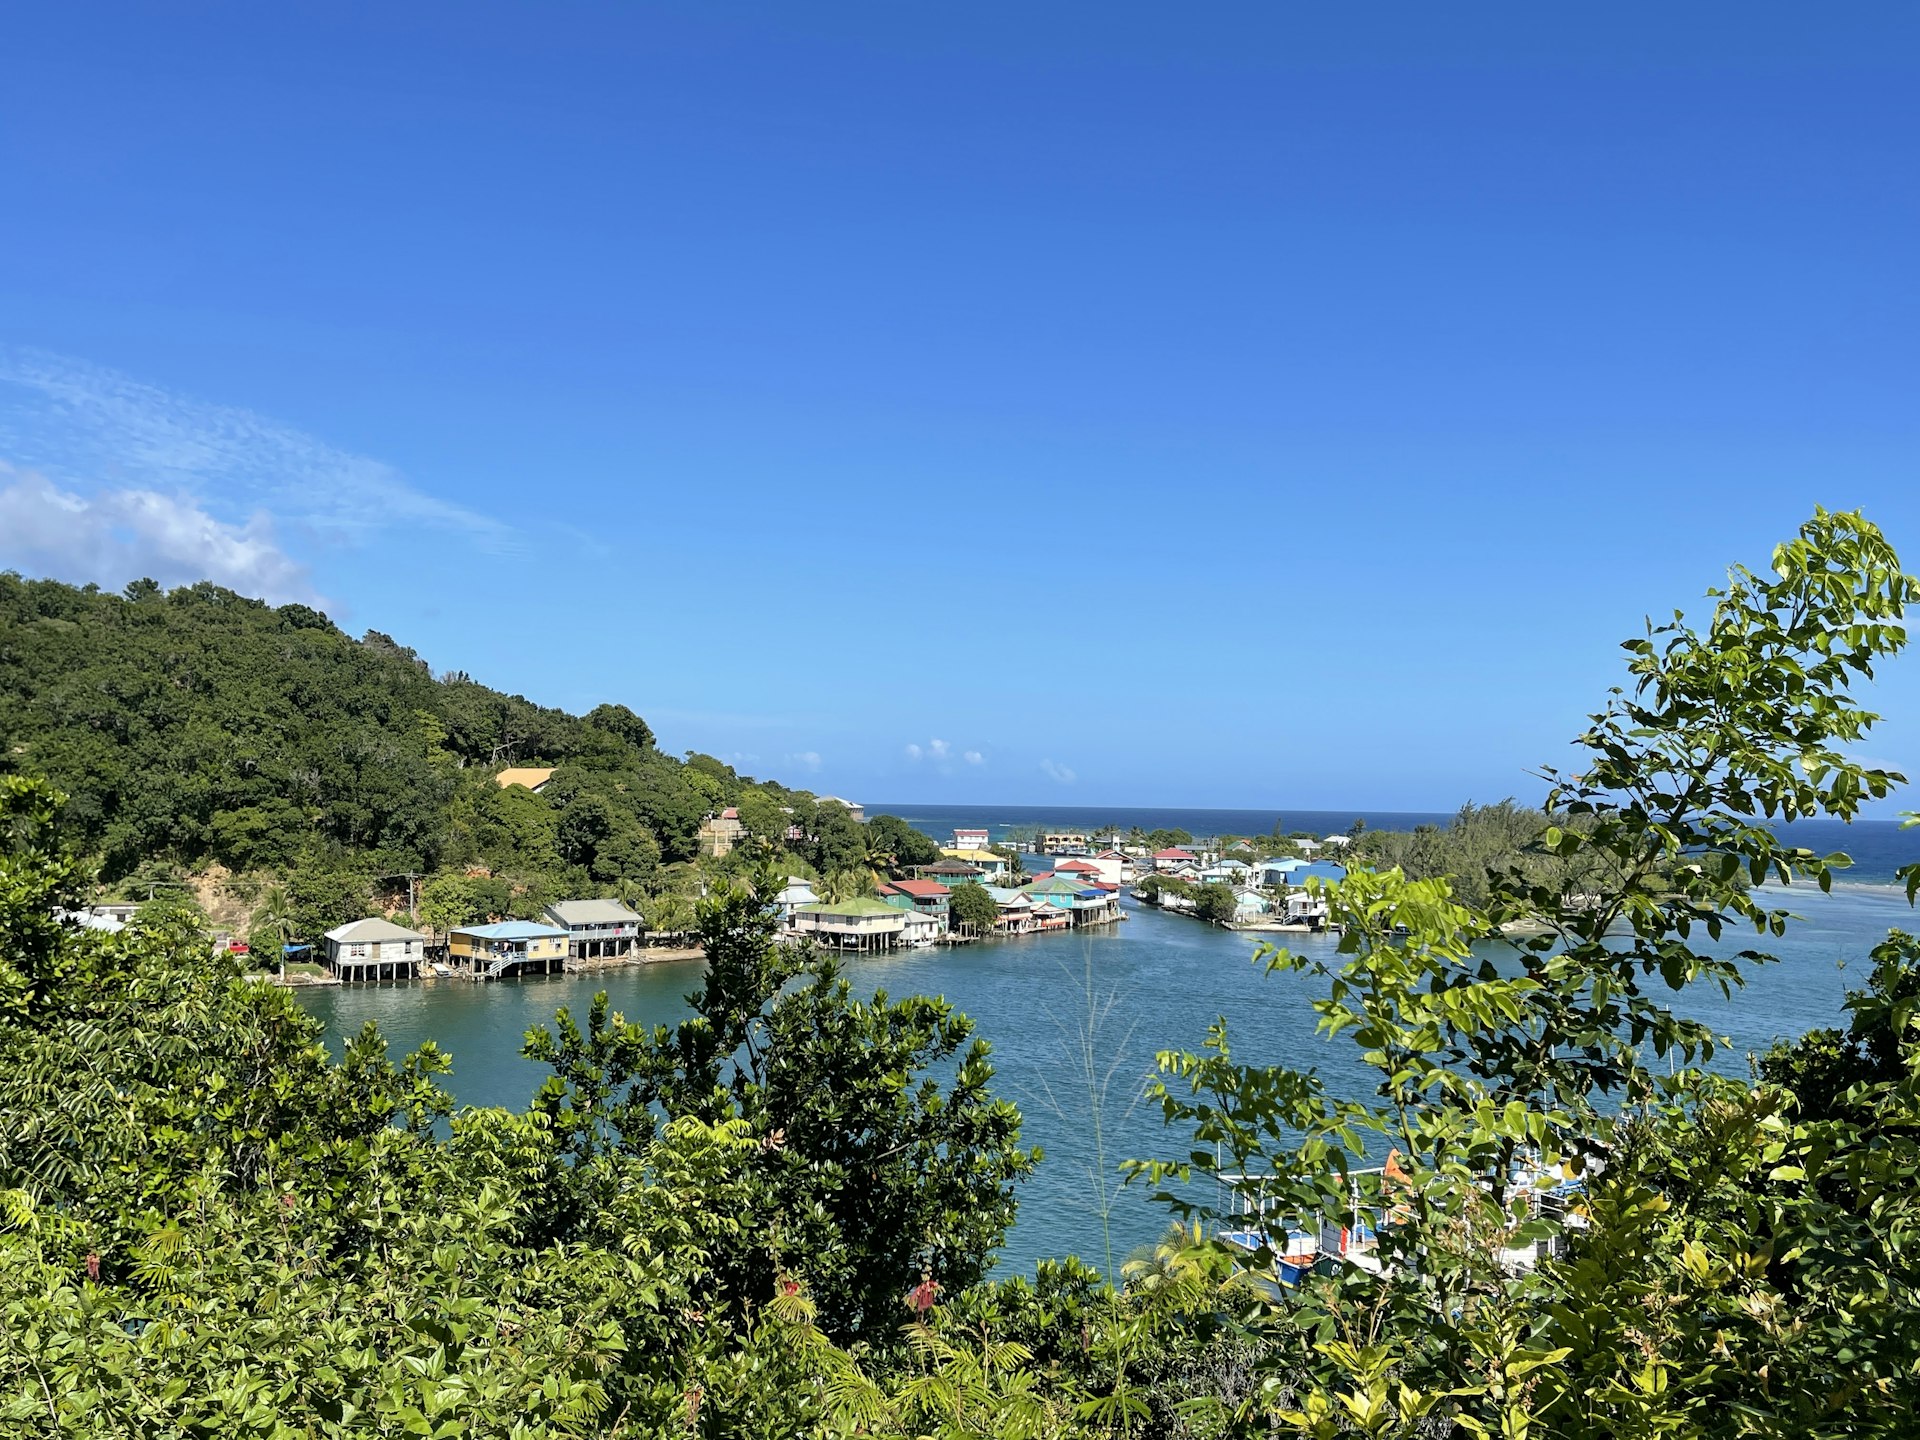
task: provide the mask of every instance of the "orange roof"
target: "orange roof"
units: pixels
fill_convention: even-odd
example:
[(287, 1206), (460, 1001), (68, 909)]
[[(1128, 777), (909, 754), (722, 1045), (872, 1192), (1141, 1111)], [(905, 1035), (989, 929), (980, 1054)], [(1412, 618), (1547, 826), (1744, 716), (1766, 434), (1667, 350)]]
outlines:
[(889, 882), (888, 888), (896, 892), (919, 898), (931, 899), (944, 897), (952, 894), (948, 887), (935, 881), (922, 879), (909, 879)]
[(521, 785), (531, 790), (546, 783), (554, 773), (554, 768), (524, 767), (513, 767), (502, 770), (496, 777), (496, 782), (499, 787), (504, 788), (515, 785)]

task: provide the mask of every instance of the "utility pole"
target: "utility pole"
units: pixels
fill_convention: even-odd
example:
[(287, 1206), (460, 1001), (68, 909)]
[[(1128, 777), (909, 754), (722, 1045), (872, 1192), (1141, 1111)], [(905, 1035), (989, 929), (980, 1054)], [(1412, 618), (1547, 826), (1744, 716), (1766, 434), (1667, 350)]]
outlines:
[(417, 881), (423, 876), (418, 872), (396, 872), (376, 877), (381, 879), (396, 878), (404, 878), (408, 883), (408, 914), (414, 914), (417, 910)]

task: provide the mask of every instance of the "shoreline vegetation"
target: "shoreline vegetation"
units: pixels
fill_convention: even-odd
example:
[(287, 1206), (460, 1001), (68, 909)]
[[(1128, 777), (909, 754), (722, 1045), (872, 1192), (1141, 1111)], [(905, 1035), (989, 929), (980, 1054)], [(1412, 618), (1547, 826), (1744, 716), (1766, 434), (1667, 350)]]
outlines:
[[(1069, 1256), (1008, 1280), (990, 1273), (1038, 1154), (1021, 1141), (1021, 1110), (996, 1095), (992, 1050), (945, 998), (858, 993), (836, 954), (785, 944), (767, 883), (716, 886), (681, 925), (708, 956), (688, 1019), (651, 1028), (614, 1013), (606, 992), (527, 1031), (521, 1053), (548, 1073), (525, 1110), (456, 1106), (436, 1043), (397, 1058), (370, 1024), (332, 1061), (296, 997), (251, 978), (191, 905), (149, 899), (119, 928), (72, 922), (128, 814), (66, 800), (42, 777), (0, 775), (0, 1420), (36, 1439), (156, 1432), (270, 1439), (450, 1434), (493, 1440), (730, 1436), (1232, 1440), (1241, 1436), (1759, 1436), (1910, 1437), (1920, 1400), (1920, 938), (1895, 930), (1870, 955), (1846, 1025), (1775, 1045), (1739, 1080), (1709, 1067), (1719, 1041), (1677, 1001), (1691, 986), (1733, 988), (1793, 921), (1763, 880), (1830, 884), (1835, 862), (1789, 844), (1754, 816), (1854, 816), (1904, 779), (1853, 758), (1873, 719), (1848, 689), (1903, 646), (1920, 587), (1866, 519), (1819, 511), (1762, 576), (1736, 568), (1699, 629), (1677, 618), (1628, 643), (1629, 684), (1610, 694), (1539, 813), (1488, 805), (1447, 831), (1347, 840), (1360, 863), (1326, 893), (1339, 952), (1259, 947), (1266, 970), (1305, 977), (1321, 1032), (1350, 1045), (1367, 1082), (1333, 1093), (1322, 1069), (1245, 1062), (1223, 1017), (1197, 1050), (1161, 1050), (1143, 1100), (1166, 1121), (1163, 1151), (1118, 1166), (1168, 1210), (1164, 1241), (1103, 1270)], [(1102, 1060), (1098, 990), (1089, 967), (1072, 1074), (1102, 1113), (1121, 1060)], [(1523, 964), (1498, 967), (1474, 946), (1518, 923)], [(30, 727), (19, 755), (48, 756), (67, 742)], [(641, 774), (646, 758), (621, 750), (612, 774)], [(1113, 1194), (1099, 1136), (1093, 1192)]]
[[(663, 754), (644, 718), (613, 704), (577, 717), (486, 688), (462, 673), (435, 674), (415, 652), (371, 629), (356, 642), (305, 605), (272, 607), (205, 583), (169, 591), (142, 580), (122, 595), (1, 573), (0, 772), (43, 775), (69, 796), (61, 821), (65, 841), (87, 856), (101, 880), (87, 900), (180, 907), (286, 984), (314, 984), (323, 933), (364, 916), (385, 918), (440, 943), (456, 925), (539, 920), (551, 902), (601, 896), (630, 907), (646, 940), (632, 954), (637, 963), (693, 958), (680, 942), (702, 897), (730, 885), (779, 889), (797, 880), (825, 903), (858, 902), (962, 852), (891, 814), (865, 819), (851, 803), (743, 775), (712, 756)], [(1502, 873), (1573, 895), (1593, 886), (1584, 855), (1558, 855), (1543, 837), (1571, 821), (1510, 800), (1463, 807), (1445, 824), (1317, 837), (1275, 824), (1267, 835), (1196, 837), (1184, 829), (1125, 827), (1088, 835), (1037, 824), (1010, 826), (986, 852), (1016, 869), (1007, 884), (1026, 888), (1022, 864), (1050, 837), (1069, 861), (1105, 846), (1126, 852), (1129, 871), (1100, 877), (1150, 903), (1246, 933), (1295, 933), (1327, 923), (1318, 906), (1288, 913), (1301, 886), (1198, 873), (1271, 859), (1334, 854), (1350, 868), (1397, 869), (1412, 880), (1447, 878), (1460, 901), (1478, 905)], [(934, 938), (963, 943), (1022, 931), (969, 894), (973, 911)], [(1160, 875), (1149, 857), (1193, 846), (1195, 865)], [(574, 969), (604, 963), (576, 954)]]
[[(547, 1073), (526, 1109), (457, 1106), (437, 1044), (397, 1057), (371, 1023), (329, 1059), (315, 1018), (211, 941), (205, 915), (157, 896), (117, 928), (72, 920), (131, 814), (63, 798), (43, 777), (0, 774), (0, 1421), (38, 1440), (144, 1433), (342, 1440), (396, 1434), (554, 1440), (672, 1435), (1224, 1440), (1242, 1436), (1688, 1436), (1900, 1440), (1920, 1423), (1920, 940), (1896, 929), (1870, 952), (1845, 1025), (1776, 1044), (1740, 1078), (1710, 1068), (1720, 1040), (1678, 1002), (1691, 987), (1733, 988), (1793, 921), (1766, 880), (1830, 884), (1831, 859), (1791, 845), (1756, 815), (1853, 817), (1904, 779), (1853, 757), (1874, 720), (1849, 689), (1901, 648), (1920, 585), (1863, 517), (1818, 511), (1761, 576), (1737, 567), (1697, 628), (1678, 616), (1627, 644), (1629, 679), (1591, 718), (1577, 774), (1549, 771), (1543, 835), (1519, 809), (1476, 809), (1453, 842), (1438, 831), (1348, 844), (1379, 856), (1325, 891), (1339, 953), (1258, 947), (1268, 971), (1308, 977), (1318, 1026), (1367, 1079), (1335, 1093), (1321, 1068), (1246, 1061), (1224, 1016), (1197, 1050), (1161, 1050), (1143, 1100), (1166, 1121), (1164, 1145), (1118, 1168), (1167, 1208), (1164, 1240), (1101, 1271), (1070, 1255), (1008, 1280), (990, 1271), (1036, 1163), (982, 1036), (944, 998), (859, 992), (837, 955), (779, 941), (783, 918), (766, 885), (716, 885), (685, 921), (707, 958), (687, 1019), (650, 1028), (616, 1013), (605, 992), (528, 1030), (521, 1053)], [(1092, 969), (1071, 1073), (1101, 1108), (1120, 1061), (1105, 1062)], [(1496, 966), (1473, 947), (1519, 923), (1522, 965)], [(38, 717), (14, 754), (44, 758), (71, 744)], [(637, 776), (649, 761), (620, 750), (614, 772)], [(1112, 1194), (1098, 1135), (1097, 1193)]]

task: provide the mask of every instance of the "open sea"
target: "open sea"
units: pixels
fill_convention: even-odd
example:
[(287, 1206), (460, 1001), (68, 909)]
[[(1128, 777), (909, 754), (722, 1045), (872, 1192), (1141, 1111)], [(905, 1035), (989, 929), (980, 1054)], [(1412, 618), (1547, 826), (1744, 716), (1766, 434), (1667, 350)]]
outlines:
[[(911, 951), (853, 962), (855, 984), (890, 992), (944, 995), (969, 1014), (993, 1047), (1000, 1091), (1026, 1112), (1026, 1139), (1047, 1153), (1021, 1193), (1020, 1217), (1003, 1256), (1002, 1270), (1029, 1270), (1037, 1258), (1075, 1253), (1104, 1268), (1159, 1235), (1168, 1217), (1138, 1186), (1119, 1188), (1115, 1171), (1123, 1158), (1185, 1155), (1188, 1137), (1168, 1132), (1140, 1097), (1157, 1049), (1198, 1048), (1214, 1018), (1226, 1015), (1236, 1056), (1248, 1062), (1316, 1066), (1334, 1089), (1358, 1094), (1370, 1083), (1350, 1042), (1330, 1042), (1314, 1035), (1313, 982), (1296, 975), (1267, 976), (1252, 960), (1257, 938), (1128, 904), (1126, 922), (1101, 930), (1029, 936), (989, 945)], [(331, 1044), (376, 1020), (398, 1053), (432, 1038), (453, 1056), (452, 1091), (467, 1104), (524, 1107), (543, 1072), (519, 1055), (523, 1034), (565, 1005), (582, 1011), (601, 988), (630, 1020), (667, 1023), (689, 1013), (684, 996), (699, 984), (699, 961), (485, 984), (450, 980), (297, 991), (326, 1026)], [(1920, 861), (1920, 833), (1888, 822), (1813, 822), (1792, 826), (1794, 840), (1824, 853), (1843, 849), (1857, 863), (1830, 896), (1805, 887), (1786, 897), (1804, 920), (1770, 946), (1779, 963), (1755, 968), (1731, 1002), (1703, 992), (1677, 1006), (1712, 1023), (1730, 1042), (1716, 1061), (1730, 1073), (1746, 1074), (1749, 1055), (1812, 1028), (1840, 1022), (1845, 988), (1865, 983), (1867, 951), (1892, 927), (1914, 928), (1912, 911), (1892, 880), (1899, 865)], [(1047, 824), (1086, 830), (1105, 825), (1184, 828), (1198, 836), (1269, 831), (1274, 812), (871, 805), (867, 813), (896, 813), (944, 841), (953, 827)], [(1094, 1105), (1076, 1072), (1077, 1034), (1092, 1014), (1101, 1072), (1113, 1075), (1101, 1108), (1104, 1152), (1093, 1149)], [(1357, 814), (1301, 811), (1281, 813), (1285, 829), (1345, 830)], [(1397, 828), (1440, 816), (1360, 812), (1371, 827)], [(1332, 953), (1332, 941), (1320, 937), (1284, 936), (1289, 945)], [(1729, 951), (1751, 943), (1750, 937), (1729, 940)]]

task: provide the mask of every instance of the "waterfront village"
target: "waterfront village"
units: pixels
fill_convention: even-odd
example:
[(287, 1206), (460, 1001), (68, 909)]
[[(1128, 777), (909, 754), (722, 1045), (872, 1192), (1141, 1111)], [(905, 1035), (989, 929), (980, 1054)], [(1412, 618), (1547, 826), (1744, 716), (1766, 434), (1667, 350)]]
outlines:
[[(1114, 925), (1129, 919), (1121, 895), (1148, 906), (1234, 929), (1312, 932), (1326, 927), (1328, 903), (1307, 881), (1339, 879), (1345, 871), (1332, 858), (1349, 843), (1348, 835), (1291, 839), (1293, 854), (1257, 856), (1226, 838), (1153, 848), (1115, 831), (1040, 830), (995, 844), (986, 828), (956, 828), (936, 859), (895, 878), (874, 875), (870, 894), (830, 901), (812, 879), (790, 874), (770, 899), (783, 939), (859, 955)], [(548, 902), (538, 919), (501, 919), (451, 926), (442, 934), (419, 931), (383, 914), (346, 919), (313, 942), (289, 943), (282, 958), (308, 965), (305, 983), (344, 984), (440, 978), (488, 980), (698, 957), (699, 950), (673, 947), (686, 937), (651, 934), (641, 913), (616, 897), (591, 897)], [(710, 812), (698, 830), (701, 853), (720, 860), (749, 838), (736, 808)], [(64, 917), (84, 927), (117, 931), (133, 919), (135, 904), (97, 904)], [(538, 792), (552, 772), (510, 768), (497, 777), (502, 785), (521, 785)], [(961, 887), (977, 887), (991, 904), (967, 906), (976, 918), (963, 918), (954, 904)], [(864, 807), (837, 797), (824, 797), (864, 825)], [(1035, 857), (1051, 867), (1029, 874), (1024, 858)]]

